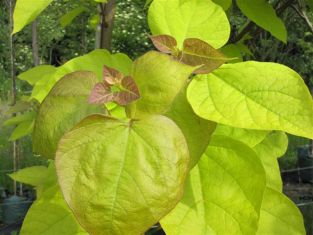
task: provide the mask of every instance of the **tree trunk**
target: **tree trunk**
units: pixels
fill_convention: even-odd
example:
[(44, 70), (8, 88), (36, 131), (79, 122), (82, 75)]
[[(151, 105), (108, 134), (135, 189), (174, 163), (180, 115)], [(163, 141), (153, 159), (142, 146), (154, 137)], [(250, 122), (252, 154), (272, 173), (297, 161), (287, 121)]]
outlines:
[[(13, 30), (13, 11), (15, 3), (14, 0), (8, 0), (9, 12), (9, 45), (10, 53), (11, 73), (11, 78), (12, 82), (11, 89), (12, 94), (11, 97), (11, 104), (12, 106), (16, 104), (17, 91), (16, 87), (15, 64), (15, 54), (13, 42), (13, 36), (11, 33)], [(18, 169), (17, 162), (18, 147), (18, 143), (17, 141), (13, 141), (12, 153), (13, 161), (13, 170), (14, 172)], [(17, 193), (17, 187), (15, 179), (13, 182), (13, 186), (14, 194), (15, 196)], [(15, 114), (12, 115), (15, 116)]]
[(35, 66), (38, 66), (40, 63), (39, 55), (38, 44), (37, 27), (37, 20), (34, 20), (32, 24), (32, 47), (33, 61)]
[(113, 34), (114, 20), (116, 4), (116, 0), (110, 0), (105, 4), (100, 4), (100, 25), (98, 43), (97, 48), (102, 48), (106, 49), (110, 51), (111, 50), (112, 32)]

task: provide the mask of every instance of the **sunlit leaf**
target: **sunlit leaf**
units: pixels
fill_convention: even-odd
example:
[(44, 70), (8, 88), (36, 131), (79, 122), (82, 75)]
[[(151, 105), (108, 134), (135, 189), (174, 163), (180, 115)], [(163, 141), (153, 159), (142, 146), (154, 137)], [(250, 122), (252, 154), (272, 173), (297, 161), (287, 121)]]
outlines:
[(305, 230), (302, 214), (293, 202), (288, 199), (285, 195), (274, 190), (269, 188), (266, 188), (261, 209), (260, 217), (259, 222), (259, 227), (256, 235), (276, 235), (280, 234), (289, 235), (303, 235), (307, 234)]
[(174, 60), (172, 56), (154, 51), (150, 51), (136, 60), (133, 65), (131, 76), (133, 77), (139, 89), (141, 95), (140, 99), (132, 103), (130, 107), (133, 117), (145, 116), (151, 114), (162, 114), (166, 112), (171, 105), (177, 95), (184, 86), (188, 78), (195, 68), (184, 64)]
[(278, 163), (277, 158), (282, 156), (286, 152), (288, 144), (288, 139), (286, 134), (282, 132), (272, 132), (260, 143), (253, 148), (256, 152), (261, 160), (266, 173), (266, 179), (267, 187), (271, 188), (279, 192), (282, 192), (282, 181), (279, 167)]
[(33, 21), (52, 1), (53, 0), (36, 0), (38, 1), (30, 0), (17, 0), (15, 6), (13, 17), (14, 23), (14, 27), (13, 34), (18, 32), (23, 29), (26, 25)]
[(198, 75), (191, 83), (188, 88), (187, 95), (188, 100), (196, 114), (206, 119), (232, 126), (244, 128), (263, 130), (280, 130), (304, 137), (313, 138), (313, 104), (311, 95), (303, 80), (296, 72), (285, 66), (273, 63), (264, 63), (251, 61), (242, 63), (230, 64), (226, 64), (211, 73), (207, 75)]
[(227, 137), (214, 135), (205, 153), (201, 158), (198, 164), (191, 171), (186, 184), (185, 193), (183, 198), (176, 208), (161, 220), (161, 224), (167, 235), (203, 234), (201, 235), (223, 234), (242, 235), (255, 234), (258, 226), (259, 214), (265, 187), (265, 174), (260, 161), (254, 151), (247, 146), (240, 142)]
[(98, 234), (135, 235), (142, 234), (169, 212), (181, 199), (189, 162), (188, 148), (184, 136), (174, 122), (164, 116), (151, 116), (147, 119), (122, 121), (99, 115), (92, 115), (85, 119), (61, 139), (56, 156), (56, 165), (60, 185), (65, 198), (81, 225), (91, 234)]
[(188, 38), (198, 38), (210, 44), (215, 48), (220, 48), (227, 42), (230, 34), (230, 26), (226, 15), (222, 8), (209, 0), (154, 0), (151, 4), (149, 9), (148, 18), (149, 25), (153, 35), (169, 35), (175, 38), (179, 49), (182, 50), (183, 46), (183, 41)]
[(261, 143), (266, 137), (270, 132), (269, 131), (257, 130), (245, 129), (233, 127), (221, 124), (218, 124), (215, 130), (214, 135), (221, 135), (226, 136), (238, 141), (242, 142), (252, 148)]

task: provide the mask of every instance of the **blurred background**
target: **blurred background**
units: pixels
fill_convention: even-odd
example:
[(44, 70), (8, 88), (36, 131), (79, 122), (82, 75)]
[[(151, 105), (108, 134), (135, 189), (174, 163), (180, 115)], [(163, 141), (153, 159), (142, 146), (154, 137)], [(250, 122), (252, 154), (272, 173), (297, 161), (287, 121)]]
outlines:
[[(32, 154), (31, 129), (27, 126), (21, 127), (17, 132), (16, 125), (11, 125), (5, 122), (16, 112), (21, 112), (38, 104), (26, 102), (33, 88), (27, 83), (15, 78), (21, 73), (35, 66), (44, 64), (58, 66), (77, 56), (83, 55), (99, 47), (105, 47), (113, 52), (120, 52), (125, 53), (133, 59), (153, 48), (148, 38), (149, 32), (146, 19), (147, 9), (146, 0), (117, 0), (113, 32), (110, 45), (103, 46), (99, 40), (101, 32), (101, 11), (97, 2), (82, 0), (55, 0), (34, 22), (12, 37), (10, 15), (14, 6), (14, 0), (0, 0), (0, 146), (0, 235), (17, 233), (25, 214), (35, 197), (34, 191), (30, 186), (14, 183), (7, 175), (17, 169), (35, 165), (47, 165), (46, 161)], [(308, 6), (300, 4), (295, 0), (279, 13), (288, 30), (288, 43), (283, 43), (273, 37), (267, 32), (253, 25), (249, 28), (251, 35), (243, 39), (247, 47), (241, 55), (244, 60), (271, 61), (284, 64), (299, 72), (311, 90), (313, 89), (313, 25), (313, 12)], [(313, 155), (312, 142), (306, 139), (289, 135), (289, 146), (287, 152), (279, 161), (282, 176), (284, 183), (284, 191), (298, 206), (304, 215), (307, 234), (313, 235)], [(232, 34), (230, 42), (237, 40), (241, 30), (247, 26), (247, 19), (234, 4), (227, 12), (232, 26)], [(158, 224), (147, 234), (163, 234)], [(271, 1), (275, 7), (279, 8), (282, 1)], [(229, 49), (224, 49), (226, 54), (235, 52)], [(17, 137), (12, 141), (8, 140), (13, 136)], [(14, 194), (20, 196), (15, 198)]]

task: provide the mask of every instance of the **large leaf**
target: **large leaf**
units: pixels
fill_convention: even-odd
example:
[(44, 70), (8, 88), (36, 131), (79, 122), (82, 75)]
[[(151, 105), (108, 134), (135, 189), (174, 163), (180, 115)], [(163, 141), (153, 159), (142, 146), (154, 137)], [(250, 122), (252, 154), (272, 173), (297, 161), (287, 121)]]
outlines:
[(287, 235), (305, 235), (306, 233), (304, 226), (303, 219), (301, 213), (297, 207), (284, 195), (272, 189), (268, 188), (264, 191), (264, 196), (262, 205), (261, 209), (258, 232), (255, 234), (260, 235), (278, 235), (282, 234)]
[(30, 85), (34, 85), (40, 80), (46, 77), (46, 75), (48, 75), (54, 73), (57, 69), (56, 67), (49, 65), (41, 65), (36, 67), (35, 67), (24, 72), (18, 75), (18, 78), (22, 80), (27, 81)]
[(54, 235), (58, 234), (71, 235), (88, 235), (79, 224), (76, 220), (73, 214), (69, 208), (64, 200), (63, 196), (58, 185), (56, 181), (55, 170), (53, 163), (52, 162), (47, 170), (48, 175), (42, 175), (42, 181), (40, 185), (42, 189), (39, 197), (33, 204), (29, 210), (23, 222), (21, 230), (21, 235)]
[(288, 144), (288, 140), (287, 135), (283, 132), (272, 132), (260, 143), (253, 148), (256, 152), (261, 160), (266, 173), (266, 179), (267, 187), (271, 188), (277, 191), (282, 192), (282, 181), (279, 167), (278, 163), (277, 158), (282, 156), (286, 152)]
[(37, 1), (31, 0), (17, 0), (15, 6), (13, 18), (14, 22), (14, 27), (13, 34), (18, 32), (23, 29), (23, 27), (30, 23), (53, 1), (51, 0), (35, 0)]
[(287, 32), (284, 24), (282, 20), (277, 16), (275, 11), (270, 3), (266, 0), (236, 0), (238, 6), (245, 15), (254, 22), (261, 27), (270, 32), (273, 36), (282, 41), (285, 42), (287, 41)]
[(37, 82), (33, 89), (32, 98), (36, 99), (40, 102), (44, 99), (57, 81), (67, 74), (72, 72), (84, 70), (89, 71), (96, 73), (99, 80), (102, 76), (103, 65), (108, 65), (106, 66), (112, 67), (120, 71), (125, 75), (129, 75), (130, 73), (132, 62), (129, 57), (124, 54), (110, 54), (107, 50), (99, 49), (83, 56), (75, 58), (69, 61), (63, 65), (57, 68), (55, 72), (47, 75)]
[(222, 8), (211, 1), (207, 0), (154, 0), (150, 6), (149, 10), (148, 19), (150, 28), (153, 34), (156, 35), (164, 34), (173, 36), (177, 41), (178, 48), (182, 50), (183, 42), (186, 38), (198, 38), (210, 44), (215, 48), (220, 48), (227, 42), (230, 34), (230, 26), (226, 15)]
[(34, 186), (38, 186), (38, 185), (42, 184), (46, 177), (47, 177), (48, 171), (47, 167), (41, 166), (33, 166), (31, 167), (25, 168), (11, 174), (9, 174), (10, 177), (15, 180), (19, 182), (20, 182)]
[(238, 128), (233, 127), (221, 124), (218, 124), (214, 133), (214, 135), (222, 135), (227, 136), (235, 140), (242, 142), (252, 148), (254, 147), (263, 141), (269, 133), (269, 131), (257, 130), (246, 129)]
[(168, 110), (176, 96), (184, 86), (188, 78), (195, 68), (181, 63), (173, 59), (171, 56), (154, 51), (152, 51), (139, 58), (134, 62), (132, 72), (131, 74), (135, 81), (139, 89), (141, 96), (141, 98), (132, 104), (131, 107), (132, 116), (144, 116), (148, 114), (162, 114)]
[(88, 99), (90, 92), (98, 80), (95, 74), (91, 72), (78, 71), (67, 75), (60, 80), (53, 88), (41, 105), (38, 112), (33, 135), (33, 151), (47, 158), (54, 158), (58, 142), (62, 135), (89, 114), (98, 113), (104, 113), (104, 107), (89, 104)]
[(174, 235), (197, 234), (208, 235), (217, 234), (226, 235), (230, 234), (235, 235), (240, 235), (255, 234), (259, 217), (259, 211), (261, 206), (264, 188), (265, 188), (265, 174), (260, 161), (254, 151), (247, 146), (238, 141), (233, 140), (227, 137), (215, 135), (212, 139), (209, 146), (197, 165), (192, 170), (188, 179), (185, 190), (185, 194), (182, 200), (171, 213), (161, 220), (161, 224), (167, 235)]
[(151, 116), (146, 119), (138, 121), (134, 120), (121, 121), (100, 115), (93, 115), (85, 119), (61, 139), (56, 157), (56, 164), (59, 181), (65, 198), (80, 223), (90, 234), (115, 235), (134, 235), (143, 234), (146, 230), (169, 212), (181, 199), (189, 162), (188, 148), (184, 136), (174, 122), (164, 116)]
[(170, 108), (165, 115), (173, 120), (178, 126), (182, 131), (186, 139), (188, 145), (190, 156), (190, 168), (194, 167), (197, 163), (209, 144), (210, 138), (216, 126), (216, 123), (203, 119), (197, 116), (193, 111), (190, 105), (187, 100), (186, 95), (186, 89), (183, 89), (177, 96), (174, 101)]
[(264, 130), (281, 130), (296, 135), (313, 138), (313, 104), (311, 95), (304, 82), (300, 76), (294, 71), (289, 68), (279, 64), (271, 63), (263, 63), (251, 61), (247, 62), (232, 64), (227, 64), (207, 75), (202, 75), (198, 76), (193, 80), (188, 88), (187, 97), (193, 109), (200, 117), (220, 123), (237, 127)]

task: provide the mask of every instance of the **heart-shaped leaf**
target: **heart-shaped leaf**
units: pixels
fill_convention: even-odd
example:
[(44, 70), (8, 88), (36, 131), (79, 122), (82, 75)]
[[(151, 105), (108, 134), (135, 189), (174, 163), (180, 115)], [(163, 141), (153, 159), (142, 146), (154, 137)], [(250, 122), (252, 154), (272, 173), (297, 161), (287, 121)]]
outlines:
[(209, 0), (154, 0), (150, 6), (148, 16), (148, 22), (153, 35), (170, 35), (176, 39), (178, 48), (182, 50), (183, 42), (186, 38), (198, 38), (210, 44), (215, 48), (220, 48), (227, 42), (230, 34), (230, 25), (227, 16), (221, 7)]
[(69, 130), (86, 116), (95, 113), (106, 113), (104, 107), (88, 104), (88, 97), (92, 88), (94, 87), (98, 80), (95, 74), (91, 72), (79, 71), (67, 75), (60, 80), (53, 88), (40, 106), (35, 124), (33, 135), (33, 151), (47, 158), (54, 158), (55, 153), (59, 140), (65, 132)]
[(240, 235), (255, 234), (258, 226), (259, 213), (265, 187), (265, 173), (260, 161), (255, 153), (252, 149), (240, 142), (224, 136), (220, 136), (214, 135), (208, 147), (198, 163), (191, 171), (187, 180), (184, 196), (180, 203), (166, 216), (161, 220), (161, 224), (167, 235), (184, 235), (189, 234), (200, 235)]
[(139, 88), (142, 97), (128, 107), (132, 117), (141, 117), (152, 114), (164, 114), (169, 108), (177, 95), (184, 86), (195, 68), (179, 62), (172, 57), (172, 56), (154, 51), (150, 51), (136, 60), (133, 64), (132, 72), (131, 74)]
[(146, 119), (123, 121), (99, 115), (93, 115), (86, 118), (72, 130), (65, 134), (60, 142), (56, 159), (57, 174), (65, 199), (80, 223), (90, 234), (117, 235), (135, 235), (142, 234), (171, 210), (180, 200), (183, 194), (183, 188), (189, 164), (188, 146), (182, 133), (173, 121), (163, 116), (150, 116)]
[(203, 118), (220, 123), (236, 127), (251, 129), (266, 130), (279, 130), (304, 137), (313, 138), (313, 106), (312, 97), (302, 78), (296, 72), (289, 68), (279, 64), (250, 61), (240, 63), (230, 64), (226, 64), (207, 75), (198, 75), (190, 84), (187, 91), (187, 98), (196, 114)]

